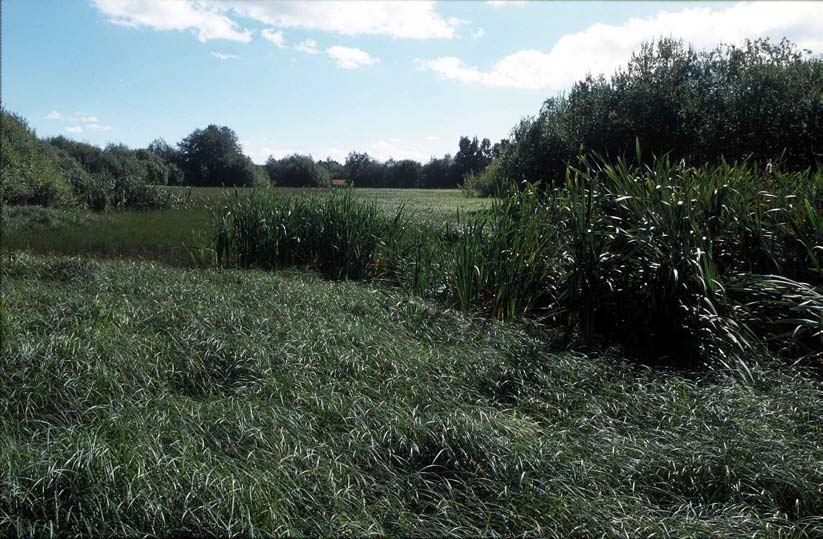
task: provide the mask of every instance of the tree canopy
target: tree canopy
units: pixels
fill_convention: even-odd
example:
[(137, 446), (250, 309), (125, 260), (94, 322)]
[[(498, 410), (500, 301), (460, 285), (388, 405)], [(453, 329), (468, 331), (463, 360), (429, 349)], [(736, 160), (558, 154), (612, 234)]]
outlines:
[(211, 124), (204, 129), (197, 129), (179, 143), (180, 160), (185, 176), (187, 184), (199, 186), (254, 186), (266, 181), (262, 173), (242, 151), (236, 133), (230, 128)]

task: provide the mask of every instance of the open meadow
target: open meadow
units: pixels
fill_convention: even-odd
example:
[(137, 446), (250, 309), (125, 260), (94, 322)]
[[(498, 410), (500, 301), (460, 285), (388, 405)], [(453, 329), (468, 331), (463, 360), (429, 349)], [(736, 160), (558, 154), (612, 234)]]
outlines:
[[(495, 321), (411, 295), (391, 282), (330, 280), (311, 270), (190, 269), (182, 244), (208, 222), (202, 208), (102, 214), (32, 208), (4, 208), (2, 271), (4, 376), (1, 382), (0, 529), (10, 534), (46, 533), (66, 528), (89, 535), (250, 535), (286, 534), (500, 535), (523, 534), (598, 536), (814, 536), (823, 533), (823, 433), (818, 419), (823, 391), (818, 374), (757, 357), (747, 358), (745, 370), (721, 367), (685, 370), (646, 367), (624, 358), (617, 347), (574, 351), (564, 333), (531, 321)], [(460, 203), (479, 204), (448, 192), (425, 194), (384, 191), (378, 202), (391, 210), (412, 198), (426, 221), (453, 214)]]
[[(181, 208), (94, 214), (81, 209), (64, 209), (7, 207), (2, 214), (3, 234), (2, 249), (22, 249), (33, 253), (53, 255), (85, 255), (109, 258), (126, 258), (158, 261), (177, 266), (192, 265), (192, 259), (188, 251), (210, 242), (210, 207), (219, 205), (221, 201), (247, 197), (254, 192), (268, 192), (282, 197), (321, 196), (329, 193), (329, 189), (275, 188), (264, 189), (184, 188), (168, 187), (168, 191), (181, 201)], [(393, 214), (402, 208), (404, 213), (415, 220), (437, 224), (454, 221), (490, 206), (490, 199), (466, 197), (461, 190), (389, 189), (355, 189), (356, 198), (372, 201), (382, 210)]]
[(57, 2), (3, 0), (0, 129), (0, 537), (462, 537), (823, 539), (823, 40), (823, 3), (471, 2), (116, 0)]

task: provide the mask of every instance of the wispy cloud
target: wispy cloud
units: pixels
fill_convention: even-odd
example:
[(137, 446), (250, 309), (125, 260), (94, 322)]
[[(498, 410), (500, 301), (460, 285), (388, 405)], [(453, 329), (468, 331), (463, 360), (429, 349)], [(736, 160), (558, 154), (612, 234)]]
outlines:
[(72, 120), (75, 121), (85, 123), (94, 123), (98, 122), (98, 118), (96, 116), (84, 113), (76, 113)]
[(384, 161), (390, 159), (400, 160), (405, 159), (410, 159), (422, 162), (426, 161), (429, 156), (414, 144), (402, 145), (390, 140), (382, 140), (372, 143), (367, 150), (369, 154), (379, 160)]
[(304, 53), (311, 54), (318, 54), (321, 52), (316, 41), (311, 39), (307, 39), (294, 46), (294, 49)]
[(273, 43), (279, 47), (282, 48), (286, 47), (284, 37), (282, 32), (278, 31), (268, 28), (261, 30), (261, 36), (265, 39)]
[(455, 18), (445, 18), (436, 11), (434, 1), (404, 2), (352, 1), (335, 2), (323, 1), (300, 2), (285, 1), (281, 2), (233, 2), (221, 5), (238, 14), (278, 28), (291, 28), (315, 30), (350, 36), (359, 35), (383, 35), (395, 38), (424, 39), (439, 38), (450, 39), (456, 37), (456, 29), (466, 21)]
[(251, 41), (251, 31), (242, 28), (234, 21), (225, 15), (226, 5), (207, 1), (195, 2), (187, 0), (179, 1), (101, 0), (92, 0), (98, 9), (114, 24), (130, 27), (145, 27), (157, 30), (191, 30), (202, 43), (212, 39), (221, 39), (244, 42)]
[(712, 48), (720, 42), (737, 43), (762, 36), (789, 37), (801, 47), (817, 51), (823, 50), (823, 3), (809, 2), (745, 2), (722, 8), (695, 7), (677, 11), (662, 11), (649, 18), (633, 18), (621, 25), (595, 24), (580, 32), (564, 35), (549, 51), (521, 50), (506, 56), (487, 69), (469, 65), (456, 57), (443, 57), (427, 60), (415, 60), (420, 69), (433, 71), (441, 78), (473, 85), (535, 90), (540, 89), (563, 90), (589, 73), (610, 73), (626, 62), (642, 43), (664, 36), (679, 38), (698, 48)]
[(112, 126), (99, 123), (99, 118), (95, 115), (82, 112), (78, 112), (73, 115), (68, 117), (56, 111), (52, 111), (45, 117), (48, 119), (61, 121), (72, 124), (64, 127), (64, 132), (75, 134), (82, 133), (87, 131), (94, 132), (102, 132), (112, 130)]
[(329, 57), (333, 59), (338, 66), (343, 69), (357, 69), (363, 66), (379, 63), (379, 59), (371, 56), (367, 52), (357, 48), (352, 48), (340, 46), (332, 46), (326, 50)]
[(272, 2), (232, 0), (228, 1), (208, 0), (163, 0), (157, 1), (135, 0), (92, 0), (95, 6), (114, 24), (131, 27), (143, 27), (161, 31), (192, 31), (202, 43), (212, 39), (223, 39), (244, 42), (252, 41), (252, 32), (239, 24), (235, 18), (247, 18), (277, 28), (290, 28), (321, 31), (350, 36), (361, 35), (381, 35), (396, 38), (421, 39), (443, 38), (450, 39), (457, 36), (457, 28), (466, 22), (456, 18), (445, 18), (437, 12), (434, 1), (405, 2), (349, 1), (314, 1), (308, 2), (292, 1)]
[(485, 3), (493, 7), (498, 7), (520, 5), (524, 5), (526, 4), (525, 0), (489, 0)]
[(236, 59), (240, 57), (234, 54), (229, 54), (218, 52), (213, 51), (212, 50), (211, 55), (221, 60)]

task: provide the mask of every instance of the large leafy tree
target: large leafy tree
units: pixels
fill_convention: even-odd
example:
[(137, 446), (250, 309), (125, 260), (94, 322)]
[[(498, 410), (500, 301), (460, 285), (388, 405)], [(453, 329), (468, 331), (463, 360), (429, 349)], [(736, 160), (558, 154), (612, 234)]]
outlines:
[(65, 202), (70, 197), (70, 188), (60, 169), (56, 156), (46, 148), (46, 144), (39, 140), (23, 118), (7, 111), (0, 109), (0, 199), (3, 203), (49, 205)]
[(211, 125), (204, 129), (197, 129), (179, 143), (180, 160), (185, 176), (186, 183), (199, 186), (254, 186), (264, 181), (261, 172), (243, 153), (236, 134), (230, 127)]
[(477, 137), (471, 138), (464, 136), (459, 139), (458, 150), (454, 157), (454, 164), (457, 168), (457, 173), (462, 179), (467, 174), (480, 172), (487, 166), (491, 159), (492, 151), (490, 140), (486, 137), (480, 142)]
[(330, 179), (328, 171), (313, 160), (311, 156), (295, 154), (278, 160), (270, 156), (265, 167), (271, 182), (279, 186), (302, 187), (324, 187), (330, 185)]
[(388, 182), (388, 176), (385, 166), (374, 159), (366, 153), (351, 152), (347, 157), (344, 167), (346, 177), (356, 185), (360, 187), (386, 187)]
[(414, 188), (420, 185), (422, 173), (422, 165), (418, 162), (413, 160), (405, 159), (398, 161), (389, 160), (386, 165), (388, 176), (388, 183), (390, 187), (399, 188)]

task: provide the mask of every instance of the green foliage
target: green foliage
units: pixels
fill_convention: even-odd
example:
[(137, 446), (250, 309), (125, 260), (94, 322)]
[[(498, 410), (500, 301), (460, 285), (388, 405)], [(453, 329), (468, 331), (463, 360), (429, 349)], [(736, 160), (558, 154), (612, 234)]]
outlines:
[(23, 118), (3, 109), (0, 114), (0, 201), (4, 204), (31, 204), (45, 206), (69, 204), (70, 200), (71, 187), (60, 171), (60, 166), (55, 156), (43, 149), (42, 142), (38, 140), (34, 131), (30, 129)]
[(264, 174), (243, 153), (236, 134), (229, 127), (210, 125), (204, 129), (197, 129), (179, 143), (180, 163), (185, 175), (185, 180), (188, 185), (203, 186), (256, 186), (266, 183)]
[(431, 158), (430, 161), (423, 166), (420, 186), (426, 188), (452, 188), (458, 186), (462, 180), (462, 175), (460, 170), (454, 164), (454, 160), (449, 154), (441, 158)]
[[(823, 282), (816, 268), (816, 254), (823, 245), (823, 234), (800, 241), (794, 230), (809, 230), (808, 222), (823, 211), (823, 175), (765, 170), (755, 163), (693, 167), (685, 167), (661, 158), (646, 166), (631, 165), (620, 159), (611, 164), (601, 159), (588, 160), (580, 170), (570, 169), (565, 186), (552, 194), (552, 203), (568, 213), (555, 224), (569, 223), (568, 247), (561, 247), (560, 257), (572, 261), (562, 282), (559, 298), (568, 313), (575, 313), (585, 333), (599, 332), (618, 340), (644, 357), (672, 361), (719, 358), (735, 355), (759, 341), (755, 324), (735, 311), (746, 300), (739, 294), (730, 299), (726, 284), (754, 274), (776, 273), (817, 286)], [(808, 250), (799, 244), (818, 246)]]
[(385, 163), (387, 171), (389, 187), (417, 187), (421, 184), (422, 170), (422, 165), (414, 160), (405, 159), (397, 161), (390, 160)]
[(477, 137), (471, 138), (463, 136), (459, 140), (459, 149), (454, 158), (454, 165), (457, 169), (455, 173), (461, 178), (465, 178), (466, 174), (476, 174), (483, 170), (489, 163), (492, 157), (492, 150), (490, 140), (486, 138), (480, 142)]
[(357, 279), (372, 275), (379, 264), (381, 243), (398, 225), (399, 218), (390, 221), (375, 205), (357, 201), (350, 192), (326, 197), (306, 197), (284, 198), (274, 197), (267, 193), (254, 194), (234, 203), (225, 203), (216, 209), (214, 219), (218, 227), (216, 245), (220, 263), (227, 265), (235, 263), (243, 267), (279, 268), (294, 266), (310, 266), (335, 279)]
[(385, 167), (380, 163), (365, 153), (351, 152), (347, 157), (344, 166), (344, 174), (346, 178), (355, 185), (359, 187), (385, 187), (388, 182), (388, 176)]
[[(221, 208), (216, 236), (222, 264), (276, 268), (307, 264), (334, 278), (388, 277), (415, 294), (436, 297), (452, 305), (501, 318), (521, 317), (531, 312), (545, 315), (547, 322), (577, 331), (588, 344), (598, 335), (623, 345), (630, 354), (650, 362), (684, 365), (732, 360), (761, 345), (757, 313), (767, 311), (754, 302), (748, 310), (743, 286), (730, 298), (726, 285), (769, 272), (800, 281), (809, 291), (798, 290), (794, 297), (813, 297), (821, 283), (819, 255), (823, 247), (819, 216), (823, 210), (823, 174), (782, 172), (778, 167), (751, 163), (688, 167), (660, 157), (647, 166), (638, 155), (639, 165), (593, 157), (568, 170), (565, 184), (542, 195), (532, 186), (492, 206), (490, 211), (471, 215), (445, 227), (407, 221), (399, 211), (393, 219), (381, 215), (372, 205), (360, 203), (350, 194), (323, 199), (308, 197), (286, 200), (255, 196)], [(819, 338), (816, 313), (800, 331), (810, 341)], [(808, 354), (813, 345), (784, 346), (781, 352)], [(785, 320), (798, 320), (800, 315), (773, 301)], [(762, 304), (762, 286), (756, 294)]]
[(504, 176), (501, 169), (499, 160), (492, 160), (482, 171), (477, 173), (472, 172), (465, 175), (462, 187), (468, 192), (472, 194), (484, 197), (504, 197), (516, 191), (516, 186), (511, 185), (507, 177)]
[(161, 159), (165, 166), (165, 182), (162, 182), (163, 185), (183, 185), (184, 181), (184, 174), (181, 167), (182, 163), (179, 151), (175, 148), (171, 146), (163, 139), (159, 138), (151, 142), (146, 150), (140, 150), (140, 152), (147, 151), (155, 155)]
[(317, 162), (317, 165), (324, 169), (327, 173), (330, 179), (340, 178), (344, 178), (345, 174), (345, 169), (343, 164), (335, 160), (328, 156), (325, 160)]
[(272, 185), (277, 185), (285, 187), (326, 187), (330, 185), (330, 177), (328, 172), (325, 168), (314, 162), (310, 156), (295, 154), (278, 160), (270, 156), (266, 163), (265, 168)]
[(793, 170), (801, 170), (820, 162), (823, 139), (823, 60), (800, 51), (786, 39), (776, 44), (763, 40), (748, 43), (743, 47), (723, 46), (711, 51), (697, 52), (670, 38), (645, 44), (626, 66), (607, 79), (589, 77), (575, 84), (568, 95), (546, 101), (537, 117), (523, 120), (513, 131), (508, 144), (501, 149), (501, 167), (505, 176), (517, 182), (536, 181), (558, 184), (563, 181), (566, 165), (575, 163), (578, 154), (594, 151), (614, 158), (632, 153), (637, 139), (648, 155), (668, 154), (674, 159), (684, 159), (689, 163), (716, 163), (723, 159), (734, 162), (750, 156), (764, 162), (782, 157), (784, 166)]
[(343, 535), (435, 536), (662, 537), (818, 537), (823, 535), (823, 469), (820, 465), (820, 380), (811, 373), (762, 365), (745, 378), (731, 372), (686, 373), (638, 368), (618, 358), (559, 351), (553, 340), (530, 324), (489, 322), (418, 299), (378, 283), (330, 282), (305, 272), (191, 271), (144, 263), (5, 255), (0, 265), (2, 293), (0, 405), (0, 535), (206, 536)]

